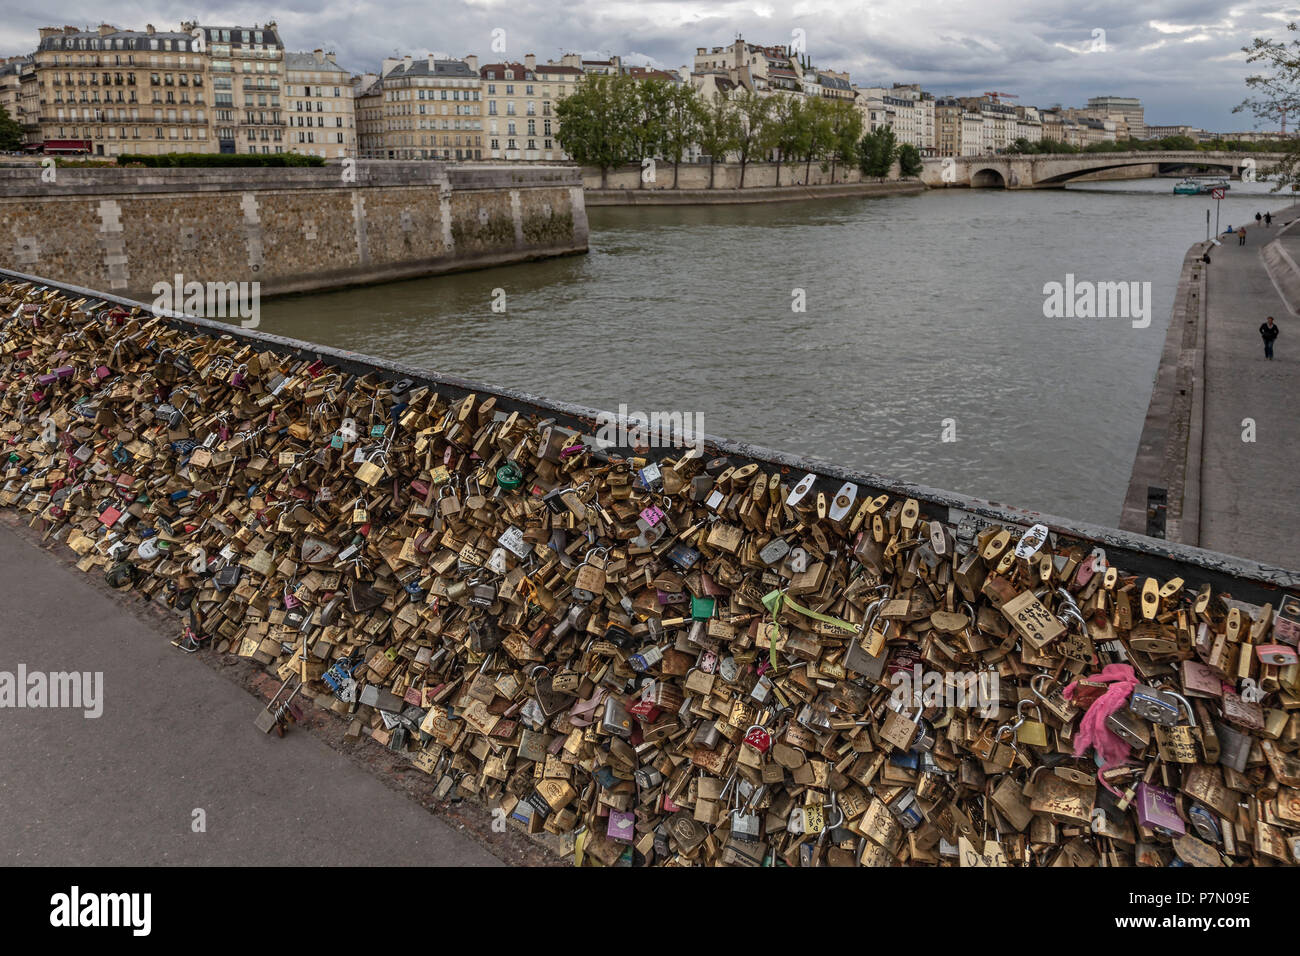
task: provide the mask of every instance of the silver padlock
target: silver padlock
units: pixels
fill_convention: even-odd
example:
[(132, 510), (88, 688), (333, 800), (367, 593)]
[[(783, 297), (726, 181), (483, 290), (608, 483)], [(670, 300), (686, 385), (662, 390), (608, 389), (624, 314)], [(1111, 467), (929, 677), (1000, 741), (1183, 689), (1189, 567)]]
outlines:
[(1129, 703), (1130, 710), (1147, 720), (1168, 727), (1176, 726), (1180, 720), (1181, 712), (1178, 695), (1172, 692), (1161, 690), (1150, 685), (1137, 685), (1132, 692)]

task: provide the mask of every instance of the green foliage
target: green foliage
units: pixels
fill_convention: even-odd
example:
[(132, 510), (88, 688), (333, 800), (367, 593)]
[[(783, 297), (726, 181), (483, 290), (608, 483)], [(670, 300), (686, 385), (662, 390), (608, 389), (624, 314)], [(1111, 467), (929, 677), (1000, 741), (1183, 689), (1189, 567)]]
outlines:
[(835, 101), (830, 117), (832, 136), (830, 154), (833, 181), (835, 165), (839, 164), (850, 166), (856, 164), (859, 155), (858, 146), (863, 130), (863, 122), (862, 113), (851, 103), (844, 101)]
[(772, 112), (773, 100), (758, 94), (754, 91), (746, 89), (733, 101), (738, 112), (738, 121), (735, 142), (735, 148), (741, 167), (740, 187), (743, 188), (746, 169), (756, 154), (760, 154), (769, 135), (767, 129)]
[(21, 126), (4, 108), (0, 106), (0, 150), (7, 151), (15, 151), (21, 149), (23, 142), (23, 136)]
[(575, 91), (560, 101), (555, 108), (560, 127), (557, 137), (561, 146), (578, 164), (598, 167), (602, 174), (602, 185), (609, 169), (618, 167), (640, 158), (631, 130), (636, 110), (634, 81), (622, 76), (614, 77), (596, 75), (584, 78)]
[(725, 161), (728, 154), (737, 149), (741, 131), (741, 118), (739, 112), (725, 96), (718, 95), (710, 102), (696, 101), (699, 114), (699, 124), (698, 142), (702, 151), (710, 157), (712, 189), (712, 164), (721, 161)]
[(913, 144), (903, 144), (898, 151), (898, 157), (901, 175), (905, 177), (919, 177), (923, 169), (923, 161), (919, 150)]
[(687, 83), (669, 86), (665, 99), (666, 110), (664, 121), (661, 149), (664, 158), (678, 164), (686, 152), (699, 141), (705, 120), (705, 110), (695, 89)]
[(115, 158), (119, 166), (131, 165), (157, 168), (167, 167), (317, 167), (326, 165), (324, 158), (293, 153), (267, 154), (173, 153), (159, 155), (123, 154)]
[(888, 178), (892, 165), (898, 154), (898, 145), (892, 128), (886, 126), (863, 136), (859, 144), (859, 167), (864, 176), (875, 178)]
[(804, 105), (801, 97), (777, 95), (772, 98), (773, 104), (769, 119), (764, 128), (761, 143), (763, 149), (775, 153), (777, 166), (776, 185), (780, 185), (780, 172), (782, 163), (803, 156), (811, 136), (811, 110)]

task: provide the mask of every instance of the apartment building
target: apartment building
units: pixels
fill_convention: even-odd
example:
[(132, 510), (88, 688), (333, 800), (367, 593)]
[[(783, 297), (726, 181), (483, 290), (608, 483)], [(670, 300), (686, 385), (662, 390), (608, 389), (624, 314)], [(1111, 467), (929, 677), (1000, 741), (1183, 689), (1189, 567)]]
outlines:
[[(933, 95), (923, 92), (917, 84), (894, 84), (894, 87), (855, 87), (855, 105), (862, 114), (864, 132), (874, 132), (885, 127), (893, 128), (897, 143), (915, 146), (923, 156), (954, 155), (941, 152), (937, 142), (938, 135), (935, 100)], [(949, 126), (947, 131), (950, 142), (957, 133), (950, 116), (946, 116)]]
[(1207, 132), (1203, 129), (1186, 125), (1166, 125), (1156, 126), (1146, 125), (1145, 129), (1146, 133), (1145, 138), (1153, 140), (1177, 136), (1190, 138), (1197, 141)]
[(23, 128), (25, 147), (30, 148), (39, 147), (41, 143), (40, 112), (40, 87), (34, 57), (29, 57), (26, 63), (20, 67), (21, 115), (20, 122)]
[(485, 158), (482, 82), (475, 55), (462, 60), (437, 59), (433, 55), (417, 59), (407, 56), (402, 59), (385, 58), (378, 83), (381, 100), (382, 130), (367, 154), (380, 158), (460, 160)]
[(1107, 95), (1088, 98), (1086, 110), (1086, 118), (1110, 122), (1114, 124), (1116, 134), (1119, 138), (1148, 139), (1145, 122), (1143, 106), (1138, 98)]
[(212, 80), (212, 128), (221, 153), (280, 153), (285, 151), (286, 131), (282, 102), (284, 79), (284, 48), (274, 21), (259, 27), (207, 26), (185, 21), (181, 26), (186, 32), (197, 31), (203, 38), (209, 55)]
[(354, 92), (350, 74), (336, 63), (334, 53), (317, 49), (310, 53), (286, 53), (284, 100), (288, 151), (328, 158), (356, 157), (357, 139)]
[(573, 90), (585, 74), (580, 65), (557, 63), (537, 64), (535, 54), (527, 54), (522, 62), (503, 62), (486, 64), (479, 69), (485, 108), (486, 136), (485, 158), (530, 161), (557, 161), (567, 159), (557, 140), (559, 122), (555, 115), (555, 104)]
[(886, 104), (894, 109), (895, 121), (895, 132), (899, 143), (911, 145), (917, 148), (923, 156), (937, 155), (934, 99), (932, 95), (921, 90), (920, 85), (895, 83), (884, 99)]
[(21, 123), (22, 115), (21, 72), (28, 59), (21, 55), (0, 59), (0, 105), (13, 121)]
[(801, 95), (839, 100), (856, 103), (858, 97), (847, 73), (816, 67), (807, 55), (797, 55), (784, 45), (763, 46), (738, 39), (728, 46), (697, 47), (692, 66), (689, 71), (690, 76), (712, 74), (725, 76), (731, 83), (762, 93), (773, 94)]
[[(72, 26), (41, 28), (38, 48), (33, 56), (31, 89), (37, 102), (23, 109), (31, 143), (42, 145), (46, 153), (81, 153), (107, 157), (127, 153), (209, 152), (216, 149), (210, 131), (209, 74), (207, 60), (190, 32), (160, 32), (149, 24), (143, 32), (122, 30), (105, 23), (90, 32)], [(20, 72), (20, 94), (26, 104), (31, 100), (27, 79)]]
[(381, 155), (383, 146), (383, 107), (382, 84), (378, 73), (365, 73), (352, 78), (358, 154), (359, 158), (376, 158)]
[(1016, 138), (1026, 140), (1031, 143), (1040, 142), (1043, 137), (1043, 125), (1040, 112), (1037, 107), (1029, 106), (1016, 106)]

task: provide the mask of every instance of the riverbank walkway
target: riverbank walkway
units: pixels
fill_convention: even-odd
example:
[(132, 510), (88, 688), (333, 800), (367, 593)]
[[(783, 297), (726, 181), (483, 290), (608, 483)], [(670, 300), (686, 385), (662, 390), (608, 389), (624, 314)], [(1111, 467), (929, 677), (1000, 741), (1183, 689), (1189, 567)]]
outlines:
[[(1179, 283), (1173, 314), (1131, 480), (1120, 527), (1146, 534), (1148, 487), (1169, 490), (1167, 538), (1289, 569), (1300, 569), (1300, 423), (1297, 419), (1300, 375), (1300, 204), (1276, 209), (1273, 197), (1261, 197), (1260, 211), (1272, 209), (1273, 226), (1255, 225), (1253, 207), (1246, 222), (1247, 244), (1239, 245), (1236, 237), (1220, 236), (1221, 246), (1199, 243), (1187, 257)], [(1271, 314), (1280, 329), (1273, 361), (1266, 359), (1258, 326)], [(1208, 249), (1211, 261), (1207, 268), (1195, 260)]]
[(99, 575), (85, 575), (71, 567), (63, 544), (43, 551), (38, 537), (7, 512), (0, 520), (0, 624), (4, 637), (0, 671), (15, 676), (23, 664), (28, 674), (74, 671), (102, 674), (99, 717), (86, 717), (83, 708), (4, 707), (0, 759), (0, 858), (11, 865), (430, 865), (491, 866), (540, 860), (540, 849), (515, 830), (493, 834), (487, 813), (467, 802), (433, 813), (421, 806), (433, 789), (432, 781), (366, 738), (346, 738), (347, 721), (306, 706), (303, 726), (293, 726), (282, 739), (256, 730), (253, 719), (279, 682), (248, 661), (221, 668), (219, 654), (208, 665), (170, 645), (178, 634), (179, 616), (109, 590)]
[[(1227, 238), (1212, 254), (1207, 272), (1205, 394), (1200, 546), (1292, 568), (1300, 568), (1300, 363), (1300, 315), (1292, 309), (1300, 303), (1294, 292), (1300, 287), (1300, 204), (1273, 211), (1272, 227), (1256, 227), (1251, 216), (1245, 247)], [(1271, 314), (1281, 329), (1272, 361), (1266, 360), (1258, 326)]]

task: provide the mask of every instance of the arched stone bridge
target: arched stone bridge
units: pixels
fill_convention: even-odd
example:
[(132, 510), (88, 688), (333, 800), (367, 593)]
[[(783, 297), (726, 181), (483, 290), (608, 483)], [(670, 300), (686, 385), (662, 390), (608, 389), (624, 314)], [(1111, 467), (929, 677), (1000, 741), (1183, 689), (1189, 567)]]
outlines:
[(1282, 158), (1282, 153), (1257, 153), (1182, 151), (1144, 151), (1138, 152), (1023, 155), (993, 155), (925, 159), (921, 179), (927, 186), (938, 188), (953, 186), (1020, 189), (1061, 187), (1070, 181), (1089, 174), (1118, 169), (1130, 170), (1134, 176), (1153, 175), (1187, 166), (1207, 167), (1238, 179), (1245, 169), (1262, 178), (1268, 167)]

